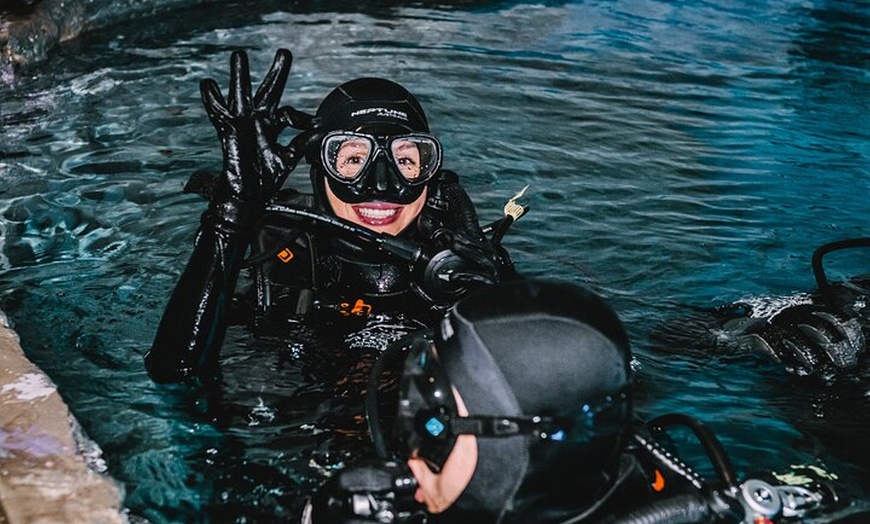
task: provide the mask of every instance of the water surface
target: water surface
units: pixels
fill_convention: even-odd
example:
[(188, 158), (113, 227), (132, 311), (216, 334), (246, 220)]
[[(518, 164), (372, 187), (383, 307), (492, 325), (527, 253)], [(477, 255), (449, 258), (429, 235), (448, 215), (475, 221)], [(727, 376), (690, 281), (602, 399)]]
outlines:
[[(268, 68), (275, 48), (288, 47), (296, 57), (283, 101), (310, 112), (333, 87), (351, 78), (374, 75), (394, 79), (417, 93), (445, 147), (445, 166), (458, 172), (486, 221), (498, 218), (505, 200), (528, 183), (532, 213), (517, 224), (505, 241), (522, 273), (582, 282), (608, 297), (624, 318), (635, 343), (644, 416), (678, 410), (703, 419), (719, 434), (741, 474), (810, 463), (836, 473), (860, 500), (867, 500), (870, 391), (864, 371), (830, 380), (797, 379), (759, 355), (716, 352), (700, 343), (656, 348), (649, 333), (671, 322), (689, 322), (690, 311), (746, 298), (788, 296), (813, 289), (809, 258), (816, 245), (842, 238), (870, 235), (866, 219), (870, 210), (870, 79), (870, 16), (862, 1), (688, 1), (372, 3), (338, 9), (318, 2), (265, 2), (196, 9), (70, 42), (46, 62), (23, 71), (14, 86), (0, 87), (0, 210), (0, 293), (28, 355), (49, 373), (90, 436), (103, 448), (111, 473), (126, 484), (129, 511), (155, 522), (271, 521), (295, 515), (305, 494), (333, 467), (340, 467), (355, 435), (324, 431), (315, 424), (330, 410), (337, 419), (354, 415), (346, 402), (329, 400), (308, 374), (311, 358), (292, 340), (256, 340), (240, 328), (228, 334), (223, 399), (207, 399), (182, 387), (156, 387), (141, 365), (166, 299), (187, 258), (204, 202), (180, 189), (192, 171), (220, 169), (219, 144), (198, 100), (198, 80), (210, 75), (226, 86), (230, 51), (247, 49), (256, 79)], [(839, 261), (843, 275), (867, 272), (866, 255)], [(287, 183), (305, 189), (309, 175), (303, 167)]]

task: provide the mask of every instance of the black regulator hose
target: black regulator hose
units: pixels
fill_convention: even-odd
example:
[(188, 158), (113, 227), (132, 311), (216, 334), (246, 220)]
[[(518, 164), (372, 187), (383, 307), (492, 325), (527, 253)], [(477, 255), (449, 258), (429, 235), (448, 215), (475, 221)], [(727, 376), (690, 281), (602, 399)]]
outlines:
[(491, 242), (495, 245), (499, 245), (504, 235), (508, 229), (515, 221), (514, 217), (510, 215), (505, 216), (505, 217), (493, 224), (492, 231)]
[[(465, 267), (466, 263), (460, 256), (448, 249), (434, 254), (425, 250), (421, 244), (404, 238), (376, 232), (342, 219), (316, 210), (281, 204), (271, 204), (266, 207), (265, 214), (281, 215), (310, 220), (314, 223), (328, 226), (339, 235), (343, 235), (351, 241), (370, 246), (410, 264), (414, 271), (420, 271), (429, 292), (435, 298), (454, 298), (455, 293), (462, 290), (461, 285), (466, 282), (452, 280), (449, 275)], [(473, 279), (476, 275), (468, 272), (465, 277)], [(478, 226), (478, 236), (483, 236)], [(461, 287), (456, 287), (457, 281)], [(483, 282), (490, 283), (489, 279)], [(466, 211), (465, 216), (470, 216)], [(474, 219), (476, 225), (476, 214)]]
[(452, 214), (457, 219), (457, 229), (473, 240), (480, 242), (484, 240), (484, 236), (480, 226), (477, 213), (472, 201), (464, 189), (459, 183), (457, 175), (451, 171), (443, 171), (442, 176), (442, 190)]
[(812, 264), (813, 272), (819, 291), (825, 298), (830, 299), (830, 293), (831, 285), (827, 278), (823, 265), (823, 257), (828, 254), (834, 251), (856, 247), (870, 247), (870, 237), (861, 237), (859, 238), (849, 239), (831, 242), (818, 247), (814, 252), (812, 258)]
[(265, 213), (289, 215), (300, 218), (305, 218), (329, 226), (353, 239), (357, 239), (372, 245), (405, 261), (415, 263), (421, 259), (423, 255), (421, 247), (415, 243), (395, 236), (378, 233), (337, 217), (331, 216), (315, 210), (280, 204), (270, 204), (265, 208)]
[(660, 416), (649, 421), (648, 425), (661, 427), (684, 426), (692, 430), (707, 454), (722, 483), (724, 488), (737, 488), (740, 484), (732, 464), (720, 441), (704, 424), (684, 414), (673, 413)]
[(385, 460), (389, 459), (386, 444), (379, 418), (378, 397), (380, 376), (381, 378), (385, 364), (393, 359), (395, 355), (408, 348), (418, 337), (419, 333), (411, 333), (390, 344), (376, 360), (371, 369), (368, 377), (365, 402), (366, 417), (370, 435), (377, 457)]
[(700, 494), (684, 494), (651, 503), (613, 520), (605, 520), (600, 524), (696, 524), (709, 521), (712, 511), (707, 501)]

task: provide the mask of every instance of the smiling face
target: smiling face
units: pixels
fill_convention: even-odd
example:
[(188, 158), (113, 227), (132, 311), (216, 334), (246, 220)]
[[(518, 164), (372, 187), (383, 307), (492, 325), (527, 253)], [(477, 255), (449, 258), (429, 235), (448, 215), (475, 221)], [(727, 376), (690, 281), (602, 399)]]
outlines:
[(422, 210), (426, 200), (427, 192), (425, 188), (417, 199), (410, 203), (405, 205), (381, 201), (360, 202), (351, 204), (340, 199), (332, 190), (329, 183), (325, 183), (325, 191), (329, 204), (336, 216), (376, 232), (389, 234), (394, 236), (399, 234), (415, 221)]

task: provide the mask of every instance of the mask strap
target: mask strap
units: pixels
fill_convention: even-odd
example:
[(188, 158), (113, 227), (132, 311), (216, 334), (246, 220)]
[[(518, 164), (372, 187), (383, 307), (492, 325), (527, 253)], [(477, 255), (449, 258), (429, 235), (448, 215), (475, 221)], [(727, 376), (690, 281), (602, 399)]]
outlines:
[(421, 343), (427, 343), (424, 334), (418, 332), (406, 335), (392, 343), (387, 347), (373, 365), (368, 378), (365, 402), (365, 408), (368, 428), (377, 457), (385, 460), (388, 459), (387, 448), (383, 430), (380, 422), (378, 406), (379, 380), (382, 375), (385, 364), (393, 359), (395, 355)]
[(450, 429), (454, 435), (465, 434), (492, 438), (497, 437), (508, 437), (523, 434), (537, 434), (542, 437), (547, 434), (548, 428), (554, 427), (554, 420), (549, 418), (535, 417), (524, 418), (514, 417), (502, 417), (471, 416), (467, 417), (459, 417), (451, 419), (449, 425)]
[[(531, 416), (518, 417), (512, 416), (482, 416), (472, 415), (467, 417), (451, 416), (441, 421), (449, 430), (452, 436), (464, 434), (493, 438), (521, 435), (533, 435), (542, 440), (555, 441), (576, 441), (581, 436), (611, 435), (619, 431), (615, 428), (621, 425), (625, 417), (624, 412), (630, 397), (625, 390), (615, 394), (607, 397), (597, 404), (585, 405), (577, 417), (588, 417), (588, 421), (594, 425), (597, 417), (605, 416), (602, 428), (589, 427), (579, 431), (574, 428), (578, 421), (565, 417)], [(607, 420), (607, 413), (616, 420)]]

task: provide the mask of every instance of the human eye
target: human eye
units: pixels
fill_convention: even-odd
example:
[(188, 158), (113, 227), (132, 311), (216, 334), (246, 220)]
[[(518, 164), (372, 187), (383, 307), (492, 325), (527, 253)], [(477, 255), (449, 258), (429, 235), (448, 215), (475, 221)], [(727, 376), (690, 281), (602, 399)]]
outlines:
[(357, 165), (362, 163), (364, 159), (361, 155), (355, 154), (357, 155), (348, 155), (345, 157), (341, 158), (341, 165)]
[(416, 178), (420, 172), (420, 154), (417, 145), (411, 141), (401, 141), (393, 144), (393, 156), (396, 164), (406, 178)]
[(360, 169), (365, 163), (369, 154), (370, 148), (366, 142), (355, 140), (348, 140), (341, 145), (337, 152), (335, 160), (335, 167), (337, 172), (343, 177), (348, 178), (352, 178), (358, 174)]

